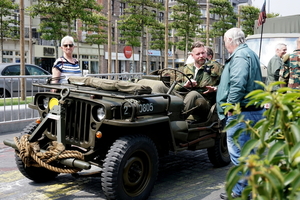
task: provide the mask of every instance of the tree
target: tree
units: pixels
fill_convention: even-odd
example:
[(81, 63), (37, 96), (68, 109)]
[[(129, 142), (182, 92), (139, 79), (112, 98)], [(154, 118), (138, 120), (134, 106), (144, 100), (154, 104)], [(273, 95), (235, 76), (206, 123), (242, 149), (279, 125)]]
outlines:
[(177, 47), (177, 48), (184, 51), (184, 55), (187, 55), (189, 48), (187, 47), (191, 46), (191, 44), (196, 36), (198, 32), (198, 27), (202, 22), (201, 18), (200, 5), (198, 5), (197, 1), (193, 0), (178, 0), (176, 5), (175, 5), (171, 8), (173, 12), (172, 13), (171, 17), (174, 21), (170, 23), (170, 27), (175, 29), (175, 36), (179, 37), (181, 39), (177, 42), (174, 43)]
[[(106, 44), (107, 42), (107, 35), (105, 29), (102, 27), (105, 27), (107, 25), (103, 22), (107, 21), (106, 17), (105, 17), (99, 12), (93, 12), (92, 15), (86, 18), (83, 18), (82, 21), (84, 22), (84, 26), (81, 27), (81, 29), (87, 32), (85, 42), (91, 45), (96, 44), (98, 48), (98, 63), (101, 63), (100, 48), (100, 46)], [(99, 11), (101, 10), (100, 8)], [(100, 69), (98, 70), (101, 71)], [(100, 64), (99, 67), (100, 68)]]
[(270, 18), (279, 17), (280, 14), (278, 13), (267, 13), (267, 18)]
[[(128, 7), (125, 10), (125, 15), (121, 16), (118, 22), (118, 27), (120, 31), (120, 36), (121, 34), (120, 40), (125, 41), (126, 45), (131, 46), (134, 53), (134, 47), (140, 47), (140, 67), (139, 71), (142, 72), (143, 70), (141, 64), (143, 60), (142, 54), (143, 56), (144, 38), (144, 31), (146, 26), (150, 26), (156, 23), (156, 14), (157, 10), (162, 10), (164, 9), (161, 3), (156, 3), (151, 0), (121, 0), (122, 3), (127, 3)], [(136, 67), (134, 65), (134, 55), (133, 57), (133, 71), (136, 71)]]
[[(165, 48), (165, 24), (160, 22), (159, 22), (154, 26), (150, 26), (149, 28), (149, 32), (151, 35), (150, 48), (153, 49), (157, 49), (161, 52), (160, 61), (161, 67), (163, 67), (162, 64), (162, 55), (163, 51)], [(169, 44), (170, 45), (171, 45), (170, 41)]]
[[(241, 21), (241, 27), (244, 32), (246, 36), (254, 34), (254, 30), (255, 20), (257, 20), (259, 16), (260, 11), (259, 9), (252, 6), (241, 6), (241, 9), (239, 17)], [(272, 18), (277, 17), (280, 15), (277, 13), (267, 13), (267, 18)]]
[[(226, 190), (229, 195), (233, 187), (240, 178), (248, 178), (248, 186), (243, 190), (242, 198), (247, 199), (248, 194), (252, 191), (252, 199), (256, 200), (263, 199), (270, 199), (295, 200), (300, 198), (300, 124), (300, 114), (299, 110), (300, 106), (300, 95), (299, 90), (288, 88), (280, 88), (275, 92), (271, 91), (274, 85), (284, 84), (281, 82), (276, 82), (272, 83), (267, 86), (260, 82), (255, 82), (265, 87), (265, 89), (252, 91), (248, 96), (251, 100), (248, 105), (252, 105), (263, 106), (268, 103), (272, 106), (264, 113), (265, 118), (254, 125), (249, 121), (245, 121), (240, 113), (239, 106), (227, 105), (226, 110), (234, 109), (235, 113), (239, 115), (237, 119), (231, 122), (226, 129), (238, 123), (242, 122), (246, 124), (245, 131), (251, 134), (251, 138), (243, 147), (241, 151), (240, 164), (231, 168), (226, 179)], [(241, 172), (251, 171), (249, 177), (241, 177), (236, 174), (240, 171)], [(242, 130), (236, 132), (235, 137), (237, 139)], [(250, 154), (252, 149), (256, 149), (256, 154)]]
[[(58, 0), (54, 0), (50, 1), (46, 0), (41, 0), (36, 4), (31, 6), (29, 9), (31, 12), (31, 16), (34, 17), (38, 15), (42, 18), (40, 26), (41, 27), (37, 30), (42, 33), (41, 39), (54, 40), (56, 44), (60, 39), (66, 35), (72, 36), (78, 41), (77, 33), (73, 31), (78, 29), (77, 24), (77, 20), (81, 20), (82, 23), (94, 21), (96, 26), (100, 23), (94, 20), (95, 17), (94, 12), (100, 12), (102, 8), (96, 1), (92, 0), (70, 0), (66, 1)], [(59, 46), (55, 44), (56, 48)], [(55, 56), (58, 57), (58, 55)]]
[(4, 62), (3, 61), (3, 42), (4, 38), (18, 38), (19, 36), (19, 26), (18, 21), (13, 18), (15, 17), (11, 15), (13, 14), (18, 7), (18, 5), (14, 3), (10, 0), (1, 0), (0, 3), (0, 43), (1, 41), (0, 50), (0, 63)]
[[(222, 37), (228, 29), (229, 29), (236, 26), (237, 17), (231, 4), (228, 0), (209, 0), (212, 5), (209, 11), (211, 14), (215, 14), (219, 16), (219, 20), (213, 23), (212, 24), (212, 28), (210, 32), (213, 38), (214, 37)], [(225, 46), (224, 41), (222, 42), (223, 50), (222, 55), (223, 61), (224, 63), (225, 53)]]
[(259, 15), (260, 11), (259, 9), (252, 6), (241, 6), (240, 16), (239, 17), (241, 20), (241, 27), (246, 36), (248, 35), (252, 35), (254, 32), (254, 28), (255, 20), (257, 20)]

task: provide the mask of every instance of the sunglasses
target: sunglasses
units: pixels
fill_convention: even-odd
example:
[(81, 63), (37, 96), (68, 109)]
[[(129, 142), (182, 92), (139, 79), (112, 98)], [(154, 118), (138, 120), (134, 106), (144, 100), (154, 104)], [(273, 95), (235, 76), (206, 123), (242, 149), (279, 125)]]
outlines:
[(66, 47), (70, 46), (68, 47), (73, 47), (75, 45), (73, 44), (65, 44), (62, 46)]

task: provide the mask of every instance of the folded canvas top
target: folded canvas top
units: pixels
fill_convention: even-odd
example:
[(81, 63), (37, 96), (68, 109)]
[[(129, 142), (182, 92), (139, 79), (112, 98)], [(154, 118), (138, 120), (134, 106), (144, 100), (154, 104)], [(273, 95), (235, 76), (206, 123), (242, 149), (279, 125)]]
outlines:
[(70, 76), (68, 80), (70, 84), (79, 85), (84, 85), (93, 87), (98, 88), (104, 90), (115, 91), (124, 92), (132, 94), (151, 94), (152, 90), (149, 86), (147, 86), (140, 84), (126, 81), (118, 80), (114, 80), (104, 79), (92, 77), (82, 77)]

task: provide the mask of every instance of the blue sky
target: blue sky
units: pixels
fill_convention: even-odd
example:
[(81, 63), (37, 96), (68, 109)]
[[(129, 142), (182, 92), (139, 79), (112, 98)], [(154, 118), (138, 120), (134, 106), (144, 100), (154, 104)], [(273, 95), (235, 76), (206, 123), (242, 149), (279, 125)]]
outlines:
[[(295, 15), (300, 14), (300, 10), (299, 6), (300, 4), (300, 0), (266, 0), (266, 9), (267, 13), (278, 13), (282, 16)], [(252, 0), (252, 6), (256, 7), (260, 9), (262, 7), (264, 0)]]

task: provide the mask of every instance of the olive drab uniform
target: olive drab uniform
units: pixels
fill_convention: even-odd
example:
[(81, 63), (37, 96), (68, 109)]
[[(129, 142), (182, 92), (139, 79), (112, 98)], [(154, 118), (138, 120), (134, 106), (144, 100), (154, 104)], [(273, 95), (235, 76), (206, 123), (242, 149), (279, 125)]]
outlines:
[[(211, 106), (215, 101), (216, 93), (213, 93), (203, 94), (207, 89), (204, 87), (209, 86), (216, 86), (219, 84), (221, 75), (223, 70), (223, 65), (222, 65), (218, 62), (214, 60), (210, 60), (212, 61), (207, 61), (205, 64), (200, 67), (198, 71), (196, 76), (194, 75), (195, 73), (195, 66), (192, 64), (187, 64), (183, 69), (183, 73), (188, 74), (193, 74), (192, 78), (197, 81), (197, 87), (194, 89), (198, 92), (207, 100), (209, 101)], [(180, 90), (180, 85), (178, 88), (178, 85), (175, 89)]]
[(283, 58), (284, 64), (280, 71), (279, 76), (280, 74), (279, 81), (284, 81), (287, 85), (289, 87), (295, 89), (300, 89), (300, 49), (299, 49), (297, 50), (296, 50), (291, 54), (290, 55)]

